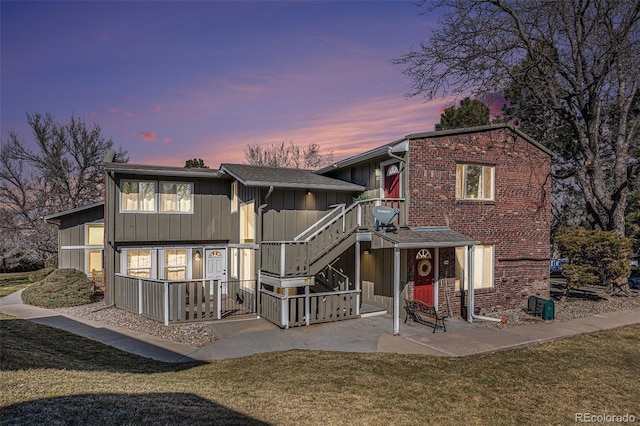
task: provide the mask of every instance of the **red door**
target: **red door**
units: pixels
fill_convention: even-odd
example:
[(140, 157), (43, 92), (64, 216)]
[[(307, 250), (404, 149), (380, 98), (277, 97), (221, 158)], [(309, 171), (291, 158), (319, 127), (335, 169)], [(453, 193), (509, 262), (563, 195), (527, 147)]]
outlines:
[(397, 163), (387, 164), (384, 168), (384, 174), (385, 178), (384, 183), (384, 198), (400, 198), (400, 164), (398, 161)]
[(430, 306), (434, 306), (434, 285), (433, 281), (434, 277), (434, 270), (433, 249), (420, 249), (416, 255), (415, 263), (414, 286), (414, 298), (423, 302)]

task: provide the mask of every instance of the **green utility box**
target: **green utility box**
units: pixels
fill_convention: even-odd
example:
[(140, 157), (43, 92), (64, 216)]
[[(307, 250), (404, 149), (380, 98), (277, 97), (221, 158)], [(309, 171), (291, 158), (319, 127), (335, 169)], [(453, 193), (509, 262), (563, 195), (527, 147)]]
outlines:
[(544, 320), (553, 320), (555, 317), (555, 306), (553, 301), (549, 300), (536, 296), (529, 296), (528, 301), (527, 312), (530, 314), (540, 316)]

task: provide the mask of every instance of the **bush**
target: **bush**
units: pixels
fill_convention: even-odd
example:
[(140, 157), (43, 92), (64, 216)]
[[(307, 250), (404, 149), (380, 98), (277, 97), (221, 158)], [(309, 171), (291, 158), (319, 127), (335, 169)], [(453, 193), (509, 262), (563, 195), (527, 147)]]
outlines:
[(56, 269), (52, 267), (50, 267), (48, 268), (41, 269), (32, 273), (28, 276), (30, 282), (33, 283), (39, 281), (40, 281), (46, 277)]
[(92, 284), (85, 274), (74, 269), (56, 269), (40, 281), (33, 284), (24, 290), (22, 294), (22, 299), (24, 303), (45, 308), (56, 308), (83, 305), (92, 302), (93, 288)]
[(566, 296), (571, 288), (586, 285), (600, 284), (610, 287), (613, 281), (620, 278), (629, 276), (630, 270), (630, 259), (632, 251), (632, 240), (613, 233), (597, 230), (590, 230), (579, 227), (560, 228), (556, 236), (556, 242), (562, 257), (568, 258), (568, 262), (562, 268), (567, 279)]

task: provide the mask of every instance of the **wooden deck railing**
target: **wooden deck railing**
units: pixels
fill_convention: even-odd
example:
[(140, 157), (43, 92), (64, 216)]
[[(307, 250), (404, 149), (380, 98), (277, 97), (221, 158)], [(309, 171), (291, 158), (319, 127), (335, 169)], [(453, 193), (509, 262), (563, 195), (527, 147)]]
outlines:
[(231, 315), (254, 313), (256, 308), (255, 289), (255, 280), (244, 281), (236, 280), (225, 281), (209, 280), (171, 281), (136, 277), (116, 273), (115, 280), (115, 306), (161, 322), (167, 325), (173, 323), (207, 321), (224, 318)]
[(262, 288), (259, 315), (282, 328), (315, 324), (349, 319), (358, 317), (359, 291), (347, 291), (307, 294), (290, 296), (278, 294)]
[(310, 267), (328, 253), (331, 249), (339, 244), (359, 229), (374, 229), (375, 219), (371, 211), (374, 206), (381, 205), (401, 209), (396, 225), (403, 226), (405, 204), (403, 199), (369, 199), (356, 202), (346, 208), (339, 206), (298, 236), (295, 241), (262, 241), (260, 250), (262, 271), (280, 277), (308, 276), (310, 272)]

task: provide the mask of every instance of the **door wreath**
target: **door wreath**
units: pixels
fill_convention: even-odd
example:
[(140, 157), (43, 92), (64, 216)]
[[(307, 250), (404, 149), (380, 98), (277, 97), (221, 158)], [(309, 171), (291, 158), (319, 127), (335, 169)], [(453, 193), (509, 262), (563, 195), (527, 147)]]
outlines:
[(426, 259), (421, 259), (417, 266), (417, 271), (419, 275), (424, 277), (429, 275), (431, 271), (432, 267), (432, 265), (430, 261)]

